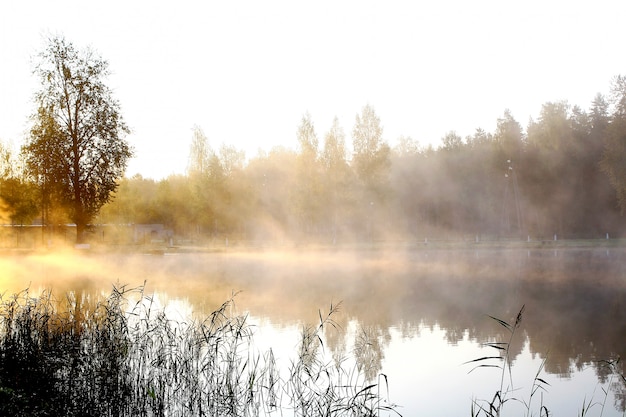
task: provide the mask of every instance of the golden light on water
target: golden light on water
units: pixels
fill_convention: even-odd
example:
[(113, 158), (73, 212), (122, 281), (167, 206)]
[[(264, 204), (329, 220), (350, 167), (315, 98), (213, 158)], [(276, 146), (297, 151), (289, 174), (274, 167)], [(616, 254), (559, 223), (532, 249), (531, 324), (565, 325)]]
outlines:
[[(607, 356), (623, 342), (605, 317), (620, 317), (620, 299), (623, 289), (620, 261), (626, 254), (622, 248), (608, 250), (428, 250), (235, 250), (207, 253), (178, 253), (167, 255), (89, 252), (72, 250), (4, 256), (0, 258), (0, 281), (4, 299), (29, 287), (32, 295), (47, 288), (61, 301), (68, 291), (78, 297), (83, 293), (106, 297), (114, 286), (136, 288), (145, 284), (144, 293), (127, 293), (132, 305), (143, 295), (153, 308), (182, 323), (204, 318), (233, 296), (234, 303), (229, 313), (247, 316), (255, 337), (255, 348), (262, 351), (271, 347), (277, 356), (288, 363), (297, 348), (300, 332), (307, 326), (316, 326), (332, 306), (340, 306), (333, 318), (339, 330), (327, 325), (322, 334), (326, 360), (353, 355), (379, 363), (377, 369), (389, 376), (394, 401), (411, 403), (415, 398), (406, 388), (421, 384), (457, 392), (467, 389), (470, 398), (472, 384), (487, 384), (489, 374), (478, 373), (469, 377), (462, 363), (488, 353), (479, 343), (503, 338), (502, 328), (488, 318), (487, 313), (508, 320), (526, 303), (521, 336), (511, 346), (515, 360), (532, 367), (550, 351), (546, 371), (574, 380), (571, 385), (584, 395), (589, 379), (588, 372), (576, 379), (582, 371), (572, 368), (572, 343), (577, 346), (577, 362), (590, 363), (596, 355)], [(591, 347), (578, 341), (602, 340), (604, 344)], [(607, 307), (602, 312), (594, 307), (600, 304)], [(560, 329), (560, 336), (555, 340), (554, 329)], [(482, 395), (482, 385), (475, 395)]]

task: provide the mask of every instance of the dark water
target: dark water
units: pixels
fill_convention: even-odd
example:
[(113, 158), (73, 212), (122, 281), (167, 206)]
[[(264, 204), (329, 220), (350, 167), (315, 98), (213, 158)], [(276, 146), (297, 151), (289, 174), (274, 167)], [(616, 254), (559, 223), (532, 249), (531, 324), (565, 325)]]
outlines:
[[(468, 373), (475, 366), (464, 362), (499, 353), (483, 343), (508, 340), (507, 330), (487, 315), (507, 321), (514, 320), (521, 307), (525, 306), (521, 324), (511, 343), (512, 375), (513, 397), (531, 402), (532, 412), (537, 415), (540, 399), (554, 415), (580, 415), (584, 401), (594, 403), (587, 415), (623, 416), (625, 387), (600, 361), (626, 357), (626, 249), (613, 249), (467, 250), (252, 252), (200, 254), (183, 253), (161, 256), (119, 254), (5, 257), (0, 260), (3, 272), (0, 286), (5, 294), (25, 288), (51, 288), (57, 293), (71, 290), (108, 291), (114, 283), (136, 286), (146, 281), (147, 291), (158, 293), (165, 304), (168, 300), (184, 314), (210, 312), (238, 291), (234, 301), (238, 312), (249, 314), (262, 348), (272, 347), (285, 362), (297, 344), (297, 335), (304, 323), (316, 324), (331, 304), (342, 303), (335, 318), (341, 330), (326, 329), (325, 344), (328, 356), (355, 356), (374, 379), (383, 372), (388, 378), (391, 401), (400, 403), (403, 415), (468, 415), (473, 400), (490, 399), (500, 386), (501, 372), (494, 368), (481, 368)], [(541, 378), (550, 385), (530, 398), (534, 378), (545, 358)], [(525, 414), (523, 404), (511, 401), (510, 414)], [(620, 361), (618, 371), (626, 369)]]

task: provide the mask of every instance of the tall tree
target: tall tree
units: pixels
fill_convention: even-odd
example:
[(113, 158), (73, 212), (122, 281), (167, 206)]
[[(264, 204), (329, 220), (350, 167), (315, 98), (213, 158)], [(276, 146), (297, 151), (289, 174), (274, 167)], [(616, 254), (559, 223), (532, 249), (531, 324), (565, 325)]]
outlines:
[(610, 125), (606, 128), (605, 150), (601, 162), (602, 170), (607, 174), (616, 194), (622, 213), (626, 212), (626, 102), (626, 76), (619, 75), (613, 79), (611, 87), (611, 103), (613, 108), (613, 112), (610, 119)]
[(207, 137), (199, 126), (194, 126), (192, 130), (192, 140), (190, 146), (188, 166), (187, 170), (190, 177), (200, 176), (201, 177), (209, 174), (210, 168), (210, 159), (214, 152), (211, 148)]
[(612, 224), (615, 219), (617, 203), (608, 178), (601, 170), (600, 163), (604, 149), (604, 138), (608, 124), (608, 106), (602, 95), (598, 94), (593, 101), (588, 113), (576, 106), (572, 107), (572, 114), (570, 121), (572, 128), (572, 136), (571, 145), (566, 148), (564, 153), (567, 163), (563, 167), (563, 173), (570, 178), (568, 185), (570, 189), (568, 207), (565, 208), (567, 214), (565, 226), (575, 235), (586, 236), (602, 236), (609, 231), (614, 234), (615, 230)]
[(400, 135), (402, 136), (398, 137), (396, 146), (393, 148), (393, 152), (394, 156), (399, 157), (413, 156), (419, 154), (420, 150), (420, 146), (418, 142), (412, 138), (408, 136)]
[(193, 208), (192, 215), (188, 220), (193, 223), (197, 234), (205, 235), (217, 233), (223, 203), (226, 198), (226, 176), (224, 168), (219, 156), (212, 148), (204, 132), (197, 125), (193, 130), (193, 134), (190, 149), (188, 170), (189, 184), (192, 192), (189, 203)]
[(605, 97), (602, 94), (598, 93), (592, 102), (591, 108), (589, 112), (591, 133), (594, 141), (601, 141), (605, 134), (605, 131), (608, 126), (610, 121), (609, 108), (609, 104)]
[(246, 230), (249, 237), (262, 239), (282, 237), (292, 231), (299, 219), (295, 218), (290, 202), (296, 187), (297, 155), (293, 150), (282, 147), (274, 147), (267, 153), (259, 152), (258, 156), (251, 159), (246, 169), (246, 175), (248, 183), (246, 199), (247, 207), (244, 213), (247, 221)]
[(460, 151), (463, 147), (464, 143), (462, 137), (454, 131), (449, 131), (442, 139), (442, 149), (449, 152), (456, 151)]
[(354, 154), (352, 162), (353, 168), (360, 183), (360, 203), (362, 218), (356, 221), (362, 225), (361, 229), (372, 239), (381, 231), (387, 229), (386, 224), (387, 219), (385, 215), (389, 207), (389, 200), (390, 194), (389, 179), (391, 164), (391, 149), (383, 139), (382, 134), (383, 130), (378, 116), (370, 105), (365, 105), (362, 110), (361, 115), (357, 114), (352, 134)]
[(322, 199), (326, 202), (325, 207), (326, 219), (329, 226), (333, 241), (336, 241), (339, 230), (341, 224), (345, 225), (347, 219), (351, 212), (349, 186), (351, 171), (346, 159), (345, 133), (340, 125), (337, 117), (335, 117), (331, 127), (324, 137), (324, 143), (321, 157), (321, 161), (323, 172), (323, 184)]
[(86, 227), (103, 205), (108, 202), (126, 168), (128, 159), (132, 156), (132, 150), (123, 137), (129, 131), (121, 116), (119, 102), (113, 98), (112, 91), (104, 82), (108, 74), (108, 63), (89, 49), (80, 50), (62, 37), (52, 37), (40, 56), (34, 71), (41, 83), (41, 89), (34, 95), (37, 108), (33, 118), (34, 122), (30, 136), (23, 148), (28, 168), (38, 181), (45, 195), (55, 193), (68, 211), (70, 219), (76, 224), (77, 243), (83, 242)]
[(239, 149), (232, 145), (222, 144), (219, 150), (219, 158), (221, 162), (225, 176), (230, 177), (243, 169), (246, 157), (245, 152)]
[(619, 206), (617, 198), (609, 178), (602, 168), (602, 161), (605, 150), (605, 144), (611, 125), (611, 117), (609, 109), (609, 103), (603, 95), (598, 93), (594, 98), (586, 118), (582, 118), (582, 122), (575, 124), (575, 130), (582, 140), (578, 140), (579, 146), (578, 159), (575, 163), (579, 166), (579, 176), (580, 188), (576, 193), (580, 203), (577, 211), (580, 215), (577, 226), (584, 228), (583, 232), (602, 236), (609, 231), (615, 235), (618, 229), (617, 225), (623, 222), (619, 215)]
[(570, 121), (571, 111), (571, 106), (565, 101), (549, 102), (543, 104), (538, 121), (530, 123), (528, 129), (528, 139), (531, 144), (550, 151), (561, 151), (566, 147), (570, 145), (571, 137), (571, 125)]
[[(528, 152), (523, 169), (523, 175), (518, 175), (526, 194), (533, 204), (536, 212), (534, 224), (529, 224), (530, 231), (535, 234), (541, 231), (551, 236), (554, 232), (561, 235), (571, 230), (568, 226), (571, 211), (574, 210), (572, 190), (576, 181), (578, 166), (574, 158), (575, 142), (576, 133), (574, 128), (577, 123), (571, 106), (565, 101), (543, 103), (538, 120), (530, 122), (527, 130), (528, 134)], [(579, 122), (584, 122), (583, 118), (579, 118)]]
[(375, 199), (380, 201), (384, 201), (384, 196), (387, 191), (390, 165), (390, 149), (387, 143), (383, 139), (382, 135), (383, 129), (380, 123), (380, 119), (376, 114), (372, 106), (367, 105), (363, 107), (361, 114), (357, 114), (354, 127), (352, 132), (354, 153), (353, 160), (354, 168), (365, 189), (366, 198)]
[(509, 109), (505, 109), (503, 117), (497, 119), (497, 127), (494, 137), (501, 153), (499, 156), (504, 160), (512, 159), (516, 161), (520, 159), (523, 146), (524, 134), (521, 126), (515, 119)]
[(319, 200), (320, 186), (319, 143), (310, 114), (306, 113), (302, 118), (297, 134), (298, 149), (296, 179), (296, 187), (293, 197), (297, 214), (300, 220), (302, 230), (309, 234), (313, 231), (319, 220), (319, 212), (320, 198)]

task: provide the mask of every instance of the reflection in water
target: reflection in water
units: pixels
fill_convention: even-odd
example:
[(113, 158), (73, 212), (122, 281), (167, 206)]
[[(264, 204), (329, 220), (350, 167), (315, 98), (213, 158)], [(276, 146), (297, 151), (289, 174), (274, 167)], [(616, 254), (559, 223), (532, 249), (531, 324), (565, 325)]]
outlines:
[[(506, 335), (486, 314), (510, 320), (524, 303), (526, 310), (520, 333), (526, 335), (513, 341), (511, 352), (514, 361), (523, 359), (526, 348), (530, 356), (548, 357), (544, 370), (561, 378), (570, 378), (592, 367), (599, 382), (608, 382), (609, 370), (597, 361), (626, 356), (626, 250), (619, 248), (595, 250), (578, 249), (542, 250), (421, 250), (384, 252), (368, 251), (345, 251), (178, 254), (171, 256), (134, 256), (118, 254), (52, 256), (44, 255), (0, 258), (3, 273), (0, 284), (1, 291), (11, 293), (26, 288), (52, 288), (56, 295), (67, 291), (108, 292), (114, 283), (140, 285), (147, 279), (147, 289), (167, 296), (171, 300), (185, 300), (199, 315), (213, 311), (235, 291), (242, 291), (235, 299), (238, 311), (266, 318), (276, 327), (319, 322), (318, 308), (342, 301), (342, 308), (334, 318), (342, 329), (354, 328), (351, 341), (346, 342), (344, 333), (325, 330), (324, 337), (335, 360), (339, 361), (351, 348), (368, 376), (374, 378), (385, 364), (393, 360), (389, 352), (394, 350), (393, 334), (397, 333), (400, 341), (421, 339), (425, 332), (441, 331), (447, 343), (460, 349), (468, 342), (483, 343), (501, 339)], [(617, 409), (624, 409), (624, 386), (615, 383)], [(469, 354), (456, 364), (472, 359)], [(624, 372), (623, 364), (619, 362), (619, 372)]]
[(362, 324), (355, 334), (354, 345), (354, 354), (359, 370), (364, 373), (367, 380), (374, 381), (382, 368), (382, 361), (384, 357), (384, 346), (389, 344), (390, 336), (388, 329), (383, 329), (378, 326), (363, 326)]

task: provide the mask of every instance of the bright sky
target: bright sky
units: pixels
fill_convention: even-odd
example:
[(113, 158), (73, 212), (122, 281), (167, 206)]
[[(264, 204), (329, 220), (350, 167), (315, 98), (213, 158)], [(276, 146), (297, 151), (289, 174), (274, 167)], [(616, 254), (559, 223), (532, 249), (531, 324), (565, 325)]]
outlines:
[(90, 46), (108, 60), (113, 74), (108, 82), (121, 104), (123, 117), (134, 132), (127, 138), (137, 152), (126, 173), (155, 178), (185, 172), (193, 125), (201, 126), (214, 149), (224, 142), (245, 150), (248, 158), (277, 144), (296, 148), (296, 131), (304, 112), (310, 112), (320, 143), (337, 115), (349, 142), (356, 114), (369, 102), (380, 117), (385, 139), (393, 146), (399, 136), (410, 136), (422, 145), (437, 144), (452, 129), (464, 137), (479, 127), (491, 132), (507, 107), (524, 128), (530, 117), (537, 117), (543, 102), (565, 100), (587, 109), (596, 93), (607, 93), (612, 76), (626, 73), (623, 29), (626, 7), (624, 0), (565, 1), (529, 0), (366, 1), (362, 0), (280, 1), (243, 0), (239, 1), (72, 1), (24, 0), (3, 2), (0, 8), (0, 140), (19, 148), (28, 129), (28, 116), (35, 110), (31, 98), (37, 86), (31, 58), (44, 47), (46, 34), (62, 34), (78, 47)]

